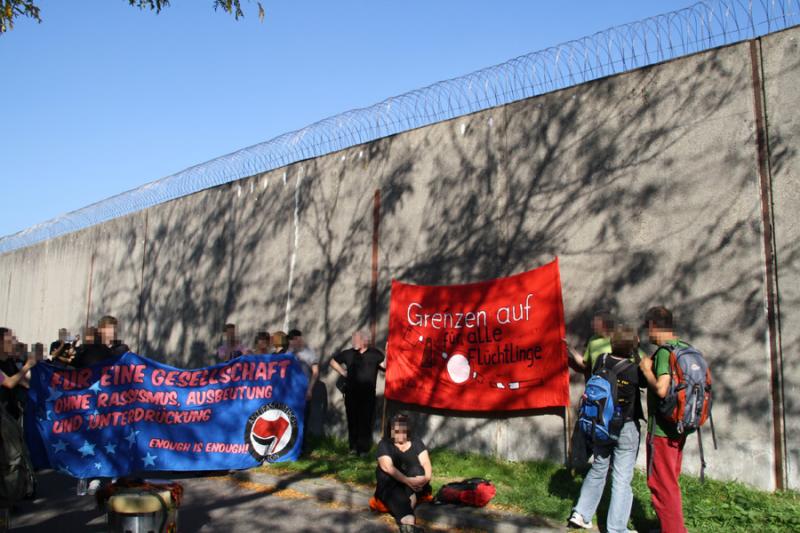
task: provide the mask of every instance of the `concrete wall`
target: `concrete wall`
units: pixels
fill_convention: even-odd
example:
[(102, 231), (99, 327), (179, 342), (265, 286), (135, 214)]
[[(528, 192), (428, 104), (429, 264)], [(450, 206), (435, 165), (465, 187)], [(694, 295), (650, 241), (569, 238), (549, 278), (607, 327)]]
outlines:
[(798, 173), (800, 158), (798, 151), (800, 144), (800, 118), (795, 110), (800, 109), (800, 95), (796, 89), (800, 60), (800, 31), (781, 32), (762, 41), (764, 89), (766, 98), (769, 138), (769, 160), (773, 189), (777, 275), (779, 297), (780, 345), (783, 356), (783, 400), (788, 478), (792, 487), (797, 489), (800, 484), (800, 394), (800, 295), (800, 247), (797, 242), (800, 231), (800, 177)]
[[(765, 489), (779, 488), (785, 470), (789, 488), (800, 487), (798, 404), (800, 328), (797, 153), (798, 135), (798, 28), (763, 38), (754, 57), (750, 42), (729, 46), (418, 129), (188, 196), (105, 224), (0, 256), (0, 317), (26, 341), (52, 341), (59, 326), (75, 327), (108, 311), (123, 319), (123, 336), (139, 353), (178, 365), (199, 366), (211, 362), (225, 321), (237, 322), (246, 343), (262, 327), (271, 331), (298, 326), (324, 357), (323, 378), (327, 388), (316, 401), (327, 403), (326, 430), (344, 436), (343, 404), (326, 364), (356, 328), (377, 324), (377, 345), (386, 341), (390, 279), (436, 284), (485, 280), (534, 268), (558, 255), (561, 266), (568, 339), (576, 347), (586, 341), (591, 313), (598, 307), (612, 308), (633, 325), (649, 305), (664, 304), (675, 309), (679, 332), (706, 352), (715, 376), (715, 420), (721, 449), (707, 451), (708, 476), (741, 480)], [(490, 453), (513, 460), (533, 458), (564, 459), (567, 421), (563, 412), (549, 410), (486, 418), (418, 410), (417, 427), (429, 444)], [(776, 255), (775, 350), (771, 350), (766, 281), (769, 246), (763, 232), (773, 224)], [(767, 136), (774, 211), (764, 214), (757, 145), (759, 123)], [(380, 192), (376, 314), (371, 313), (374, 191)], [(695, 440), (688, 443), (684, 472), (698, 472)], [(582, 389), (582, 377), (572, 376), (572, 396), (576, 404)], [(757, 118), (755, 100), (760, 93), (765, 101), (761, 123)], [(753, 57), (764, 79), (754, 84)], [(774, 393), (774, 368), (784, 395)], [(776, 397), (782, 403), (773, 417)]]

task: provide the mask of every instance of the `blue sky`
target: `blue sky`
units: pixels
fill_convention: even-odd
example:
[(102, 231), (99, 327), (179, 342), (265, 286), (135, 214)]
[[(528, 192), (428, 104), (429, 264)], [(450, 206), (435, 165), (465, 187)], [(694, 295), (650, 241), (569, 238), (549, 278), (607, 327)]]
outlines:
[(39, 0), (43, 24), (21, 19), (12, 31), (0, 37), (0, 178), (4, 201), (0, 213), (0, 237), (238, 149), (258, 143), (349, 109), (367, 106), (389, 97), (614, 26), (691, 5), (692, 1), (484, 1), (462, 0), (346, 1), (262, 1), (267, 14), (263, 23), (258, 22), (256, 3), (243, 0), (246, 17), (237, 21), (223, 12), (213, 12), (211, 0), (176, 0), (159, 15), (129, 7), (126, 0)]

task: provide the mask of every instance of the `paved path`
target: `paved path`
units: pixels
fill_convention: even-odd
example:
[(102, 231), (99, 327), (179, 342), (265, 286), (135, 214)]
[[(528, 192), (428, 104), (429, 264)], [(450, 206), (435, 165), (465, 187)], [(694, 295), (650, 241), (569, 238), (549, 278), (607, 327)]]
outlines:
[[(253, 533), (261, 531), (280, 532), (355, 532), (364, 533), (397, 531), (393, 521), (388, 515), (380, 515), (370, 512), (367, 507), (370, 492), (369, 488), (344, 484), (330, 479), (309, 477), (302, 473), (275, 476), (248, 470), (230, 475), (179, 477), (171, 477), (184, 485), (184, 499), (179, 516), (179, 529), (182, 533), (195, 532), (232, 532)], [(12, 531), (53, 533), (94, 532), (105, 531), (105, 515), (96, 509), (93, 497), (75, 495), (75, 480), (50, 471), (39, 474), (39, 498), (32, 502), (23, 502), (12, 515)], [(566, 530), (564, 526), (550, 523), (539, 519), (507, 513), (490, 508), (476, 509), (451, 506), (422, 505), (417, 514), (428, 531), (492, 531), (504, 533), (540, 533)]]

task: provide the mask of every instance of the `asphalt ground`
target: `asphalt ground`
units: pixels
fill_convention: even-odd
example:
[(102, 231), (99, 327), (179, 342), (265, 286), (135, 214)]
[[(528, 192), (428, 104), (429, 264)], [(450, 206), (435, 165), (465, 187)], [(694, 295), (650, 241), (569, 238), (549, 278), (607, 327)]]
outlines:
[[(164, 478), (177, 481), (183, 485), (183, 499), (179, 512), (179, 532), (233, 532), (252, 533), (260, 531), (281, 532), (355, 532), (364, 533), (397, 531), (394, 521), (389, 515), (371, 512), (367, 506), (372, 492), (369, 487), (345, 484), (332, 479), (311, 477), (301, 472), (276, 476), (251, 470), (233, 473), (165, 474)], [(94, 496), (76, 496), (76, 480), (53, 471), (43, 471), (38, 474), (39, 485), (36, 500), (21, 502), (11, 513), (11, 532), (26, 532), (59, 533), (108, 531), (105, 513), (97, 508)], [(566, 530), (565, 526), (538, 518), (514, 514), (488, 506), (480, 509), (450, 505), (422, 504), (417, 511), (419, 524), (429, 531), (488, 531), (506, 533), (540, 533)]]

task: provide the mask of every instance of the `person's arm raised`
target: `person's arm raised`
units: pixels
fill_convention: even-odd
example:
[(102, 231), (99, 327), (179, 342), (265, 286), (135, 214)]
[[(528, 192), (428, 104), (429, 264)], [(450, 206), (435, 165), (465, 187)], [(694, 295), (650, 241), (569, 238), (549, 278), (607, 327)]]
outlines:
[(586, 365), (584, 360), (583, 355), (578, 352), (568, 343), (566, 338), (562, 338), (562, 341), (566, 347), (568, 352), (569, 361), (567, 362), (576, 370), (582, 372), (586, 372)]
[(3, 386), (9, 389), (16, 387), (20, 382), (27, 381), (29, 370), (35, 366), (37, 362), (35, 354), (31, 353), (24, 364), (20, 371), (12, 376), (8, 376), (4, 374), (5, 377), (2, 382), (2, 386)]

